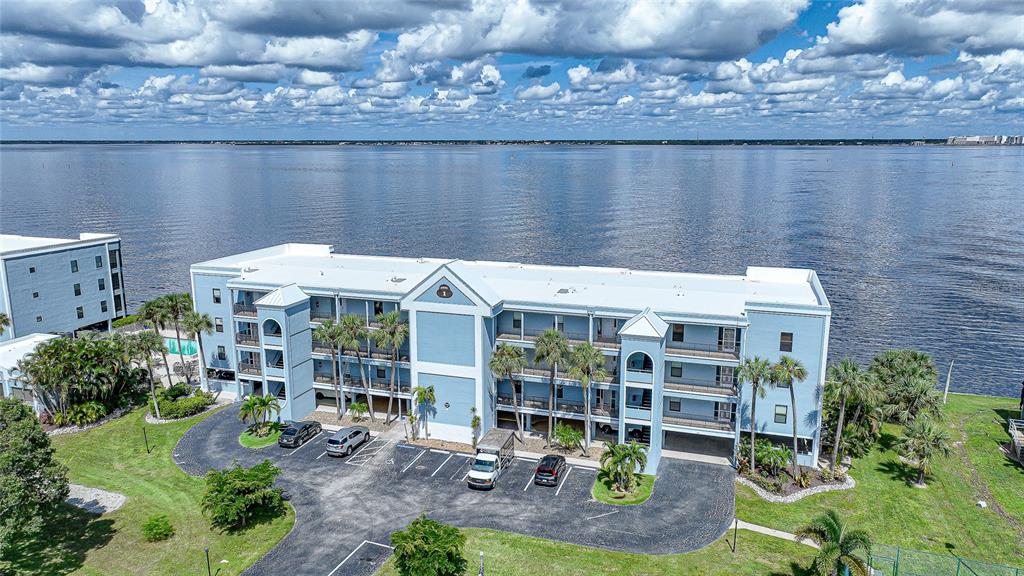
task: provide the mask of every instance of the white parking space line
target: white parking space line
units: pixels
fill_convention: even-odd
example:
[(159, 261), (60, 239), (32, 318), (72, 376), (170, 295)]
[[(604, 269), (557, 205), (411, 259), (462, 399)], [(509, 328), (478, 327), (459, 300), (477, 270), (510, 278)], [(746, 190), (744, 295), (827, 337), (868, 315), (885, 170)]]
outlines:
[(558, 487), (555, 494), (557, 496), (559, 495), (561, 490), (565, 485), (570, 475), (574, 468), (573, 466), (570, 466)]
[(363, 546), (367, 544), (393, 550), (394, 548), (388, 545), (366, 540), (364, 540), (343, 559), (327, 576), (332, 576), (343, 565)]
[(448, 456), (438, 467), (431, 475), (431, 477), (434, 477), (453, 456), (453, 454), (449, 454)]
[(323, 432), (319, 432), (313, 437), (297, 448), (293, 449), (292, 451), (285, 455), (286, 457), (294, 454), (306, 446), (314, 442)]
[(316, 460), (318, 460), (324, 456), (328, 453), (325, 451), (320, 454), (320, 455), (316, 457)]
[(421, 450), (419, 454), (407, 465), (402, 469), (401, 473), (404, 474), (408, 469), (412, 467), (419, 458), (425, 453), (426, 453), (426, 450)]
[(531, 476), (527, 482), (523, 489), (524, 492), (533, 484), (534, 478)]
[(355, 453), (348, 457), (345, 463), (355, 466), (363, 466), (371, 460), (378, 454), (391, 444), (391, 440), (386, 441), (378, 438), (374, 439), (359, 446)]
[(431, 448), (430, 451), (435, 453), (444, 454), (449, 454), (449, 452), (445, 450), (435, 449)]
[(618, 510), (613, 510), (613, 511), (586, 518), (587, 521), (592, 520), (608, 516), (614, 514), (618, 513)]
[(519, 456), (515, 458), (515, 459), (528, 462), (537, 462), (540, 460), (538, 459)]
[(468, 459), (460, 464), (455, 470), (449, 478), (449, 480), (455, 480), (456, 476), (458, 476), (462, 471), (463, 466), (470, 463), (473, 458), (469, 456), (464, 454), (457, 454), (455, 455), (463, 457)]

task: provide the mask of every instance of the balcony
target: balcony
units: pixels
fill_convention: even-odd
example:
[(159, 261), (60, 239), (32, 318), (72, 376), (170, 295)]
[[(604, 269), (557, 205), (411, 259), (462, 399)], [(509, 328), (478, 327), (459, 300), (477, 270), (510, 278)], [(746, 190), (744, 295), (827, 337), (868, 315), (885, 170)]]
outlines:
[[(524, 329), (520, 331), (513, 329), (499, 333), (497, 340), (504, 342), (535, 342), (540, 335), (548, 329)], [(616, 336), (594, 335), (593, 345), (598, 348), (612, 350), (619, 350), (621, 346), (619, 340)], [(589, 341), (589, 337), (588, 333), (570, 332), (559, 330), (566, 338), (570, 346), (575, 346)]]
[(730, 421), (710, 416), (681, 413), (675, 413), (672, 415), (665, 414), (662, 419), (663, 423), (673, 425), (712, 430), (723, 432), (730, 432), (734, 430), (734, 424)]
[(255, 306), (250, 304), (239, 303), (235, 303), (232, 308), (234, 316), (257, 317), (257, 311)]
[[(367, 382), (371, 391), (377, 391), (390, 392), (390, 379), (370, 378)], [(345, 375), (343, 386), (359, 390), (363, 390), (363, 385), (361, 379)], [(411, 393), (411, 383), (398, 381), (395, 384), (395, 393), (406, 394)]]
[(652, 413), (650, 407), (636, 406), (631, 406), (627, 405), (625, 409), (625, 416), (628, 418), (650, 421)]
[(621, 343), (618, 337), (613, 335), (599, 335), (595, 334), (593, 338), (593, 343), (595, 347), (604, 349), (619, 350), (621, 347)]
[(259, 376), (262, 374), (262, 370), (260, 364), (252, 363), (238, 362), (238, 371), (243, 374)]
[(269, 358), (266, 362), (266, 367), (276, 369), (283, 370), (284, 366), (283, 357), (279, 358), (272, 361)]
[[(334, 377), (329, 374), (318, 373), (314, 373), (313, 378), (314, 382), (318, 383), (329, 384), (334, 385)], [(339, 380), (339, 385), (343, 384)]]
[(310, 321), (312, 322), (319, 323), (329, 319), (334, 320), (335, 318), (334, 313), (329, 309), (324, 309), (310, 309)]
[(666, 390), (670, 390), (684, 392), (690, 392), (728, 396), (733, 396), (737, 394), (737, 390), (734, 383), (712, 379), (686, 378), (678, 378), (668, 377), (664, 383)]
[[(364, 345), (358, 350), (363, 359), (367, 359), (391, 361), (392, 357), (391, 352), (378, 349), (372, 349), (368, 350)], [(356, 350), (352, 348), (344, 348), (341, 353), (344, 356), (356, 358)], [(400, 352), (398, 362), (409, 362), (409, 355)], [(330, 353), (329, 349), (326, 353)]]
[(255, 334), (237, 333), (235, 338), (236, 344), (242, 346), (255, 347), (259, 347), (260, 343), (259, 336)]
[(719, 344), (711, 344), (669, 341), (666, 345), (666, 355), (718, 360), (729, 360), (734, 361), (739, 360), (739, 350), (733, 346), (732, 348)]
[(312, 342), (312, 352), (318, 354), (324, 354), (329, 355), (333, 353), (333, 349), (331, 345), (314, 339)]
[[(518, 399), (521, 408), (528, 408), (547, 412), (548, 407), (548, 397), (531, 396), (523, 397), (520, 395)], [(565, 412), (584, 415), (584, 404), (581, 402), (569, 401), (561, 399), (555, 399), (555, 410), (561, 412)], [(592, 405), (591, 414), (596, 416), (615, 417), (617, 413), (615, 405), (611, 403)], [(498, 394), (498, 406), (514, 407), (511, 394)]]
[[(517, 377), (527, 376), (536, 377), (543, 377), (546, 381), (550, 376), (550, 369), (537, 366), (528, 366), (521, 372), (516, 374)], [(618, 381), (618, 371), (608, 371), (605, 377), (601, 379), (594, 379), (593, 382), (610, 383), (614, 383)], [(565, 380), (569, 380), (573, 382), (579, 382), (577, 380), (570, 378), (565, 370), (558, 370), (556, 373), (556, 379)]]

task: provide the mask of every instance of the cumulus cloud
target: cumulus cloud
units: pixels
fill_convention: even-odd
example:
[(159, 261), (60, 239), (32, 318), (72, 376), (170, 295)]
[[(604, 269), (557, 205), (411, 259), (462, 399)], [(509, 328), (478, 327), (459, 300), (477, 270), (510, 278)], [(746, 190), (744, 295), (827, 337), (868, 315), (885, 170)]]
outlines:
[(538, 84), (516, 90), (516, 98), (520, 100), (541, 100), (548, 99), (554, 96), (561, 88), (558, 82), (554, 82), (546, 86), (542, 84)]

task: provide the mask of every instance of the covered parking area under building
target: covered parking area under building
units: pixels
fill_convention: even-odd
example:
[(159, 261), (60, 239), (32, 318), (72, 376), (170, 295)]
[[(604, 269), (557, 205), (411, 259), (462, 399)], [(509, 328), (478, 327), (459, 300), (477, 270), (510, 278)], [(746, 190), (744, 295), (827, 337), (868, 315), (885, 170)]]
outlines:
[(732, 465), (733, 461), (734, 438), (727, 438), (672, 431), (663, 431), (664, 436), (662, 446), (662, 458), (668, 458), (699, 461), (718, 464)]

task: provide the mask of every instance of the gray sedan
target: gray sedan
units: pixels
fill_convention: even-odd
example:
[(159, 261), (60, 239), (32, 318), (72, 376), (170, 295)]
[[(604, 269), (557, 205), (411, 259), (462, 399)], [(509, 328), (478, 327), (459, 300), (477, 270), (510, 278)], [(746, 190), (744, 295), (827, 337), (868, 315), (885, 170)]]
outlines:
[(359, 446), (370, 439), (370, 432), (368, 428), (363, 426), (352, 426), (343, 428), (335, 433), (327, 442), (326, 449), (327, 454), (334, 456), (345, 456), (349, 455)]

